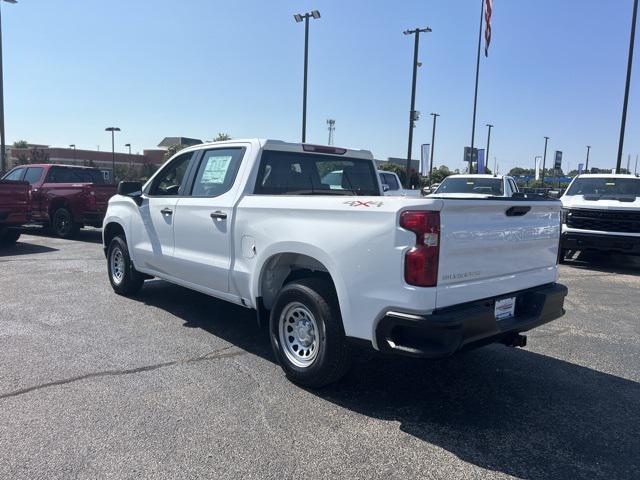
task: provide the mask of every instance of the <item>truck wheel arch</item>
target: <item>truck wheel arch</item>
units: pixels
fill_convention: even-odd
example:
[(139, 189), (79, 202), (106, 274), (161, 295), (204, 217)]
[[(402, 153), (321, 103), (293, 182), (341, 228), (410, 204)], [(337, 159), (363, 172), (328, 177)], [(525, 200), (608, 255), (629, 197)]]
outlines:
[(277, 295), (283, 286), (290, 282), (301, 278), (314, 277), (321, 277), (330, 282), (339, 298), (338, 289), (335, 278), (325, 264), (313, 257), (305, 254), (290, 252), (284, 252), (271, 255), (262, 265), (258, 279), (258, 283), (256, 292), (261, 304), (266, 310), (270, 310)]
[(116, 222), (110, 222), (104, 226), (103, 233), (103, 238), (105, 254), (106, 255), (107, 250), (111, 241), (118, 235), (122, 235), (126, 241), (126, 236), (125, 231), (123, 227), (120, 223)]

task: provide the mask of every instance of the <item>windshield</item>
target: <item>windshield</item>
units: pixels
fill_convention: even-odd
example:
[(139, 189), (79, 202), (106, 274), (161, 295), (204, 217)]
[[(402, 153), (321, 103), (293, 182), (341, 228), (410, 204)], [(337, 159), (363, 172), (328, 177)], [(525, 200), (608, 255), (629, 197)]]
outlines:
[(568, 190), (564, 195), (568, 196), (578, 195), (597, 196), (640, 196), (640, 179), (634, 178), (610, 178), (602, 177), (598, 178), (580, 177), (573, 182)]
[(323, 155), (299, 152), (270, 151), (263, 151), (255, 190), (255, 194), (286, 195), (357, 195), (380, 196), (377, 174), (372, 160), (349, 158), (343, 158), (332, 155)]
[(482, 194), (498, 196), (503, 195), (503, 184), (502, 179), (496, 178), (474, 178), (446, 177), (435, 192), (435, 194), (446, 193), (459, 193)]

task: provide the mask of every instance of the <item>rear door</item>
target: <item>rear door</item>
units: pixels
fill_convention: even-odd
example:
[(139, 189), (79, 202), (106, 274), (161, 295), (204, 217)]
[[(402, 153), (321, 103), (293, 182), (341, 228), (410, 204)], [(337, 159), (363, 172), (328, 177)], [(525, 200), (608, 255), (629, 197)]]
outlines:
[(219, 148), (214, 148), (204, 151), (192, 173), (186, 195), (179, 199), (176, 210), (174, 230), (175, 234), (174, 267), (175, 276), (184, 281), (211, 291), (229, 292), (229, 276), (232, 260), (231, 250), (234, 219), (234, 207), (240, 193), (240, 182), (236, 180), (249, 144)]
[(437, 295), (437, 308), (495, 296), (554, 282), (557, 276), (557, 259), (560, 230), (560, 201), (519, 200), (453, 199), (444, 199), (441, 215), (441, 229)]
[(144, 193), (142, 203), (139, 208), (139, 215), (133, 219), (131, 227), (131, 241), (135, 262), (137, 267), (160, 273), (172, 274), (174, 243), (174, 221), (178, 200), (183, 193), (186, 184), (187, 174), (191, 161), (194, 157), (194, 152), (189, 152), (177, 156), (160, 170)]

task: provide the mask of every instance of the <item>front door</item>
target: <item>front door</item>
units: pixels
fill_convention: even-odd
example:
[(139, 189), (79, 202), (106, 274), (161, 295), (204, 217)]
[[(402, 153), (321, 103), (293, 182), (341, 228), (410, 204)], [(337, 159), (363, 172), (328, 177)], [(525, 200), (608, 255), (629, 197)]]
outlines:
[(133, 251), (137, 268), (165, 274), (172, 275), (172, 258), (174, 247), (174, 226), (177, 204), (186, 182), (186, 173), (194, 152), (190, 152), (178, 156), (165, 166), (154, 178), (151, 184), (144, 193), (142, 203), (139, 207), (139, 216), (132, 221), (130, 245)]
[(231, 266), (232, 230), (235, 203), (239, 197), (241, 187), (236, 180), (247, 146), (238, 146), (207, 150), (203, 153), (193, 179), (193, 185), (190, 194), (180, 198), (177, 205), (174, 230), (175, 244), (174, 256), (176, 276), (181, 280), (210, 291), (221, 292), (229, 292), (229, 274)]

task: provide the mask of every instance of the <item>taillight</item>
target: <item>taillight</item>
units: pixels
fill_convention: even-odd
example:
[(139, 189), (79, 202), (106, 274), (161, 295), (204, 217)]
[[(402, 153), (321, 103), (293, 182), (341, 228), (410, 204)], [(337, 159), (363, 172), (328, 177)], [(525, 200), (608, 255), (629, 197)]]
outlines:
[(400, 226), (416, 234), (416, 245), (405, 254), (405, 266), (404, 271), (406, 284), (424, 287), (431, 287), (437, 284), (439, 252), (440, 220), (440, 214), (436, 211), (404, 211), (400, 217)]

